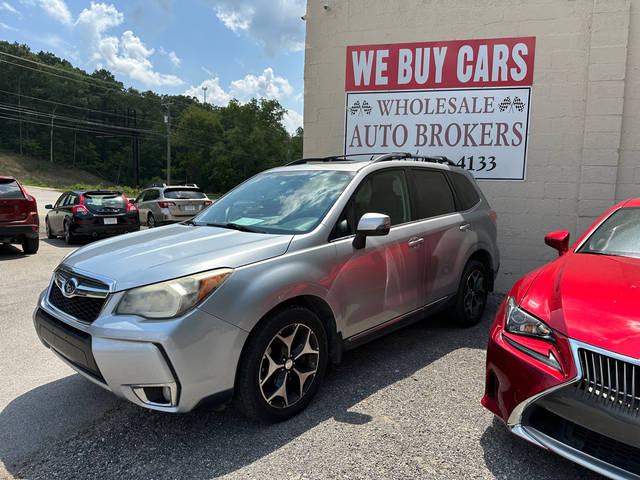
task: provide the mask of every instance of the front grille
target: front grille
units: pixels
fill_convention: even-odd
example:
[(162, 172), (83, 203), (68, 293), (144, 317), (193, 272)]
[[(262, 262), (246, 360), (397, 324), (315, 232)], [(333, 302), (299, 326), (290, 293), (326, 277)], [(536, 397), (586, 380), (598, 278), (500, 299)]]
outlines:
[(578, 354), (580, 363), (583, 373), (582, 380), (578, 382), (576, 388), (582, 391), (584, 395), (607, 406), (618, 409), (630, 415), (636, 416), (640, 415), (640, 364), (634, 364), (589, 350), (580, 348)]
[(64, 296), (55, 282), (52, 282), (49, 297), (49, 303), (53, 306), (65, 313), (83, 322), (90, 323), (94, 321), (98, 316), (107, 298), (74, 297), (68, 298)]
[(634, 474), (640, 474), (640, 449), (624, 443), (587, 428), (581, 426), (543, 408), (536, 408), (530, 415), (528, 424), (549, 436), (586, 454)]
[(58, 269), (55, 273), (61, 276), (68, 280), (73, 277), (77, 279), (81, 285), (88, 287), (99, 289), (108, 290), (108, 286), (103, 283), (103, 282), (90, 278), (73, 273), (73, 274), (63, 269)]

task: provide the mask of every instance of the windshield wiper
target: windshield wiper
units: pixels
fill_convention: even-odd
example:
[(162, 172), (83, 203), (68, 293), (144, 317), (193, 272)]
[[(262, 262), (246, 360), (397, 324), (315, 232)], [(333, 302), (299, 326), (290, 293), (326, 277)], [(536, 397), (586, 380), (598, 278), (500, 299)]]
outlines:
[(265, 233), (265, 231), (257, 228), (231, 222), (229, 223), (216, 223), (196, 224), (199, 225), (210, 226), (214, 227), (225, 228), (233, 229), (245, 232), (258, 233)]

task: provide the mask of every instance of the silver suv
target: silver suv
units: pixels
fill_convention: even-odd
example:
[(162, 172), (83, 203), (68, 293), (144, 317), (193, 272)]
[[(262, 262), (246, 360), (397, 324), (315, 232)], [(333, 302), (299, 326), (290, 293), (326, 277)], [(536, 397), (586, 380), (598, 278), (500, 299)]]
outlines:
[(190, 221), (92, 243), (71, 253), (57, 268), (47, 290), (42, 293), (33, 320), (42, 342), (89, 380), (141, 406), (169, 412), (186, 412), (205, 400), (228, 402), (233, 396), (243, 413), (264, 421), (281, 421), (304, 409), (319, 388), (328, 362), (339, 362), (342, 352), (391, 330), (447, 308), (462, 327), (476, 324), (480, 319), (499, 264), (495, 216), (470, 173), (441, 158), (414, 157), (410, 153), (300, 160), (259, 174), (242, 183)]
[(194, 216), (212, 203), (205, 193), (194, 184), (168, 186), (164, 185), (155, 185), (145, 190), (132, 202), (138, 207), (140, 222), (145, 223), (151, 228), (156, 226), (184, 221)]

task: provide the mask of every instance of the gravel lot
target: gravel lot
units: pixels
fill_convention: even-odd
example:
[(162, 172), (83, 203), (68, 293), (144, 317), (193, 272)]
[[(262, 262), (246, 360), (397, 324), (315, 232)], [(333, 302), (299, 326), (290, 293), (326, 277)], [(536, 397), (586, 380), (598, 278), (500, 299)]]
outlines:
[[(345, 354), (343, 363), (329, 371), (322, 389), (308, 409), (290, 421), (268, 426), (251, 423), (232, 408), (219, 412), (204, 409), (180, 416), (151, 412), (121, 401), (74, 373), (38, 342), (30, 319), (38, 293), (47, 285), (52, 270), (70, 249), (61, 240), (41, 240), (40, 252), (26, 257), (17, 246), (0, 248), (0, 478), (113, 478), (168, 479), (199, 478), (356, 479), (518, 478), (535, 479), (598, 478), (588, 471), (515, 438), (479, 404), (483, 391), (485, 351), (490, 324), (500, 298), (494, 295), (481, 325), (463, 330), (453, 327), (446, 315), (428, 319)], [(56, 192), (29, 188), (42, 205)]]

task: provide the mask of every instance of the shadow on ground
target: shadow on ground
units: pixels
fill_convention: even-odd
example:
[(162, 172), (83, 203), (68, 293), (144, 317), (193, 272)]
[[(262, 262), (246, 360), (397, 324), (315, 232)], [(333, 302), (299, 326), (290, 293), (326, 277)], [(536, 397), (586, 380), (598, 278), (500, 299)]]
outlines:
[[(470, 329), (459, 329), (444, 315), (420, 322), (345, 354), (343, 363), (329, 371), (319, 394), (306, 410), (291, 420), (276, 425), (260, 425), (246, 419), (233, 408), (220, 412), (202, 410), (180, 415), (164, 414), (143, 409), (119, 400), (104, 414), (104, 408), (95, 408), (96, 419), (77, 432), (65, 432), (64, 425), (77, 414), (90, 415), (95, 397), (110, 396), (108, 392), (95, 391), (96, 387), (75, 375), (37, 388), (15, 399), (0, 414), (0, 432), (15, 432), (18, 426), (28, 429), (33, 422), (44, 422), (45, 428), (55, 430), (49, 444), (19, 459), (12, 447), (16, 439), (0, 437), (0, 459), (11, 474), (23, 478), (141, 478), (210, 478), (234, 472), (272, 453), (326, 420), (362, 426), (373, 419), (368, 415), (351, 411), (352, 407), (381, 389), (407, 378), (451, 352), (462, 348), (485, 349), (491, 322), (499, 299), (494, 297), (482, 323)], [(554, 478), (555, 466), (565, 461), (548, 455), (547, 470), (533, 469), (534, 475), (522, 475), (509, 469), (509, 465), (536, 465), (540, 456), (546, 454), (509, 435), (497, 423), (487, 429), (479, 440), (484, 448), (486, 465), (497, 477)], [(77, 405), (55, 406), (49, 400), (60, 388), (77, 401)], [(479, 379), (454, 378), (452, 382), (483, 382)], [(561, 465), (563, 472), (572, 471), (571, 466)], [(450, 432), (442, 434), (455, 435), (455, 420)], [(576, 475), (584, 476), (584, 470), (576, 468)], [(479, 414), (484, 414), (477, 399)], [(442, 394), (450, 391), (444, 385)], [(103, 406), (104, 398), (96, 402)]]

